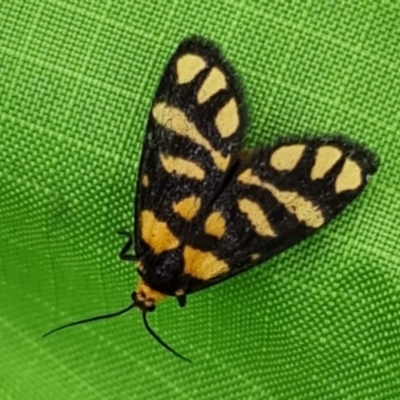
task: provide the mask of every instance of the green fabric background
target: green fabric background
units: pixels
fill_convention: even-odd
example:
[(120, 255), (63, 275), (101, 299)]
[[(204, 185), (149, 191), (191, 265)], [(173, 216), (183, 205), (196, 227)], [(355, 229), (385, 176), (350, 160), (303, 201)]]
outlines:
[[(1, 0), (0, 5), (0, 400), (93, 399), (400, 399), (400, 263), (399, 234), (400, 204), (400, 1), (358, 0), (354, 1), (286, 0), (243, 1), (53, 0)], [(132, 266), (117, 259), (123, 240), (114, 233), (120, 228), (131, 228), (133, 191), (149, 105), (166, 61), (181, 39), (192, 34), (202, 35), (218, 42), (244, 82), (252, 122), (246, 139), (249, 144), (267, 143), (290, 133), (340, 132), (364, 144), (379, 155), (381, 167), (362, 196), (324, 230), (272, 260), (224, 284), (189, 297), (187, 307), (181, 311), (172, 299), (162, 304), (148, 320), (172, 347), (194, 361), (190, 366), (163, 350), (144, 330), (139, 313), (134, 312), (117, 319), (86, 325), (42, 340), (43, 332), (67, 321), (125, 307), (137, 278)]]

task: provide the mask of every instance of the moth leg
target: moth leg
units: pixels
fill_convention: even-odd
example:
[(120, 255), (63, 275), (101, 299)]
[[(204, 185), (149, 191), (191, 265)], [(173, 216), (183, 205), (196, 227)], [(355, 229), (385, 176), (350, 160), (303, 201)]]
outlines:
[(180, 307), (184, 307), (186, 304), (186, 295), (183, 289), (180, 289), (175, 292), (176, 298)]
[(136, 256), (131, 254), (128, 254), (130, 249), (131, 249), (133, 242), (131, 233), (130, 233), (126, 231), (118, 231), (117, 233), (122, 236), (124, 236), (128, 238), (128, 240), (122, 249), (119, 254), (120, 259), (124, 261), (130, 261), (132, 262), (137, 260)]

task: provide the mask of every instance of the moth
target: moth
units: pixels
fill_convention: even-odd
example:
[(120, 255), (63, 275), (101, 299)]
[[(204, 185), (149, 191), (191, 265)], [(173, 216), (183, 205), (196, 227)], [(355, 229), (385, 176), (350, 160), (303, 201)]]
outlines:
[(169, 60), (156, 92), (148, 120), (137, 182), (134, 214), (134, 233), (124, 233), (129, 239), (120, 254), (120, 259), (135, 262), (139, 276), (138, 286), (132, 295), (132, 303), (121, 311), (70, 323), (50, 331), (46, 335), (70, 326), (123, 314), (134, 307), (141, 309), (145, 326), (157, 341), (176, 355), (187, 360), (163, 341), (149, 326), (146, 317), (147, 313), (155, 310), (157, 303), (169, 296), (175, 297), (180, 306), (184, 306), (188, 295), (215, 285), (263, 262), (305, 238), (326, 224), (362, 192), (370, 176), (376, 172), (377, 164), (373, 154), (361, 146), (342, 137), (291, 138), (257, 149), (243, 150), (243, 139), (247, 124), (247, 111), (241, 87), (232, 68), (215, 44), (202, 38), (192, 37), (183, 41)]

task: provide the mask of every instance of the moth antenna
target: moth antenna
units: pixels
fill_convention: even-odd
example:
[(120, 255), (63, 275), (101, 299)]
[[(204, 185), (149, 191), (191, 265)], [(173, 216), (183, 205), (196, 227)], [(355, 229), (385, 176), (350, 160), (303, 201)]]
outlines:
[(146, 312), (142, 312), (143, 320), (146, 329), (149, 333), (159, 344), (179, 358), (187, 362), (191, 363), (191, 360), (183, 356), (176, 351), (160, 338), (157, 334), (149, 325), (146, 316)]
[(137, 305), (133, 304), (132, 304), (127, 307), (119, 311), (113, 313), (105, 314), (85, 319), (72, 322), (66, 324), (53, 329), (47, 332), (42, 337), (46, 337), (58, 331), (63, 330), (70, 327), (86, 323), (97, 321), (102, 319), (106, 319), (115, 317), (123, 314), (129, 311)]

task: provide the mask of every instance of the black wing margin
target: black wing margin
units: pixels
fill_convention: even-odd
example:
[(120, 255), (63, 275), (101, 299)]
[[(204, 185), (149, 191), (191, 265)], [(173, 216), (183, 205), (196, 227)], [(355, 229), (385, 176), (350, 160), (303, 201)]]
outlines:
[[(233, 70), (213, 43), (201, 38), (193, 37), (182, 42), (174, 53), (166, 67), (155, 96), (150, 113), (143, 148), (138, 181), (136, 190), (135, 213), (135, 250), (138, 257), (155, 248), (148, 247), (142, 239), (146, 234), (142, 232), (145, 221), (149, 232), (154, 221), (166, 222), (176, 237), (191, 233), (193, 217), (213, 198), (225, 181), (236, 161), (247, 122), (247, 116), (240, 86)], [(147, 209), (153, 214), (151, 220), (144, 221), (143, 213)]]
[(205, 223), (203, 229), (209, 237), (214, 235), (214, 243), (208, 245), (208, 250), (212, 252), (218, 260), (222, 260), (227, 267), (210, 280), (190, 279), (187, 293), (195, 292), (222, 281), (268, 259), (305, 238), (326, 224), (340, 212), (362, 192), (370, 176), (376, 172), (377, 163), (373, 154), (360, 146), (339, 137), (331, 138), (294, 140), (279, 144), (271, 148), (256, 150), (240, 167), (219, 198), (213, 203), (212, 207), (204, 217)]

